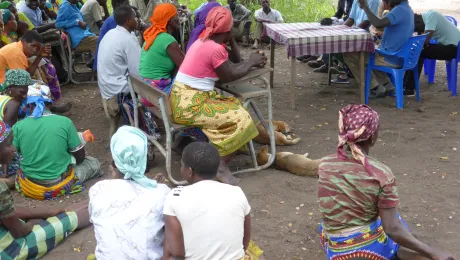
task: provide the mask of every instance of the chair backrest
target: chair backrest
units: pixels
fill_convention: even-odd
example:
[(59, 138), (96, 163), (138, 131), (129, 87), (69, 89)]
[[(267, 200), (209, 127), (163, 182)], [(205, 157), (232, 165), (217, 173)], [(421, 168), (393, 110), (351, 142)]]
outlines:
[(457, 22), (455, 18), (451, 16), (445, 16), (448, 20), (456, 26), (457, 26)]
[(416, 66), (417, 66), (420, 54), (424, 46), (425, 41), (427, 36), (427, 34), (423, 34), (423, 35), (414, 36), (410, 38), (409, 39), (401, 49), (399, 50), (395, 56), (396, 56), (405, 60), (404, 61), (403, 69), (408, 70), (408, 69), (412, 69)]
[(131, 81), (131, 86), (134, 92), (138, 94), (138, 96), (143, 98), (152, 104), (159, 110), (161, 111), (160, 99), (163, 99), (165, 105), (166, 111), (165, 111), (170, 120), (172, 114), (169, 99), (169, 95), (162, 91), (151, 86), (139, 77), (135, 75), (130, 74), (129, 76)]

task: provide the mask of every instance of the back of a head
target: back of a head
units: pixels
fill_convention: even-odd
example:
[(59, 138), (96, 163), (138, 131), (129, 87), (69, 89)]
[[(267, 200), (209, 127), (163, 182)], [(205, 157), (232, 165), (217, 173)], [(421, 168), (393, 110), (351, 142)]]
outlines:
[(220, 156), (218, 150), (213, 146), (205, 142), (195, 142), (188, 145), (184, 150), (182, 156), (182, 161), (186, 166), (191, 168), (193, 172), (203, 179), (213, 179), (217, 175), (217, 171), (220, 163)]
[(126, 6), (129, 5), (129, 1), (127, 0), (112, 0), (112, 6), (113, 10), (115, 10), (120, 7), (122, 6)]
[(125, 22), (133, 17), (131, 17), (133, 14), (133, 10), (131, 6), (121, 6), (116, 9), (114, 13), (114, 17), (115, 21), (118, 26), (124, 26)]
[(27, 43), (32, 43), (37, 42), (43, 44), (43, 38), (37, 31), (33, 30), (27, 30), (22, 37), (22, 41), (26, 42)]

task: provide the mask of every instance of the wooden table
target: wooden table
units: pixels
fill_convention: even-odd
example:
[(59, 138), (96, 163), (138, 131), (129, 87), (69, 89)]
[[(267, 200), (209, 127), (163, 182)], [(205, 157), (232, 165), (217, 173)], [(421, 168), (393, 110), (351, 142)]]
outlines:
[[(279, 43), (285, 45), (288, 57), (291, 61), (291, 72), (290, 89), (291, 109), (295, 109), (295, 103), (296, 57), (304, 55), (331, 54), (335, 53), (360, 52), (360, 93), (361, 103), (364, 103), (365, 71), (365, 52), (373, 52), (375, 48), (372, 37), (368, 32), (359, 30), (351, 30), (350, 27), (342, 25), (322, 26), (318, 23), (284, 23), (272, 24), (266, 23), (264, 27), (265, 34), (271, 39), (271, 48), (270, 65), (274, 70), (275, 43)], [(270, 80), (271, 87), (273, 87), (274, 71), (271, 71)]]

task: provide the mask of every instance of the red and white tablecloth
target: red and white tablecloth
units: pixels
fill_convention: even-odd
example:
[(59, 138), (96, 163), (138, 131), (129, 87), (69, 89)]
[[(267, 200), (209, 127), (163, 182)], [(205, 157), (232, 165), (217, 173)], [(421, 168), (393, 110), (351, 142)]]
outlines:
[(370, 33), (359, 30), (351, 30), (349, 26), (342, 25), (322, 26), (318, 23), (281, 23), (273, 24), (265, 23), (265, 31), (266, 35), (277, 42), (285, 45), (289, 57), (295, 57), (303, 55), (310, 55), (336, 53), (357, 52), (365, 51), (366, 52), (373, 52), (375, 49), (373, 39)]

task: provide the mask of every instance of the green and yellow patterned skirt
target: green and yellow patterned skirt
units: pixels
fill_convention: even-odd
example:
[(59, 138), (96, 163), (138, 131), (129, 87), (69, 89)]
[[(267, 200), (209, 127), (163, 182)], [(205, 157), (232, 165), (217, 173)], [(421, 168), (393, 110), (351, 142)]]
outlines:
[(214, 91), (207, 92), (194, 89), (186, 85), (176, 81), (170, 95), (172, 113), (174, 122), (183, 125), (199, 127), (208, 138), (213, 145), (217, 148), (221, 156), (229, 155), (241, 148), (259, 134), (250, 115), (237, 98), (233, 97), (226, 97), (219, 95)]

